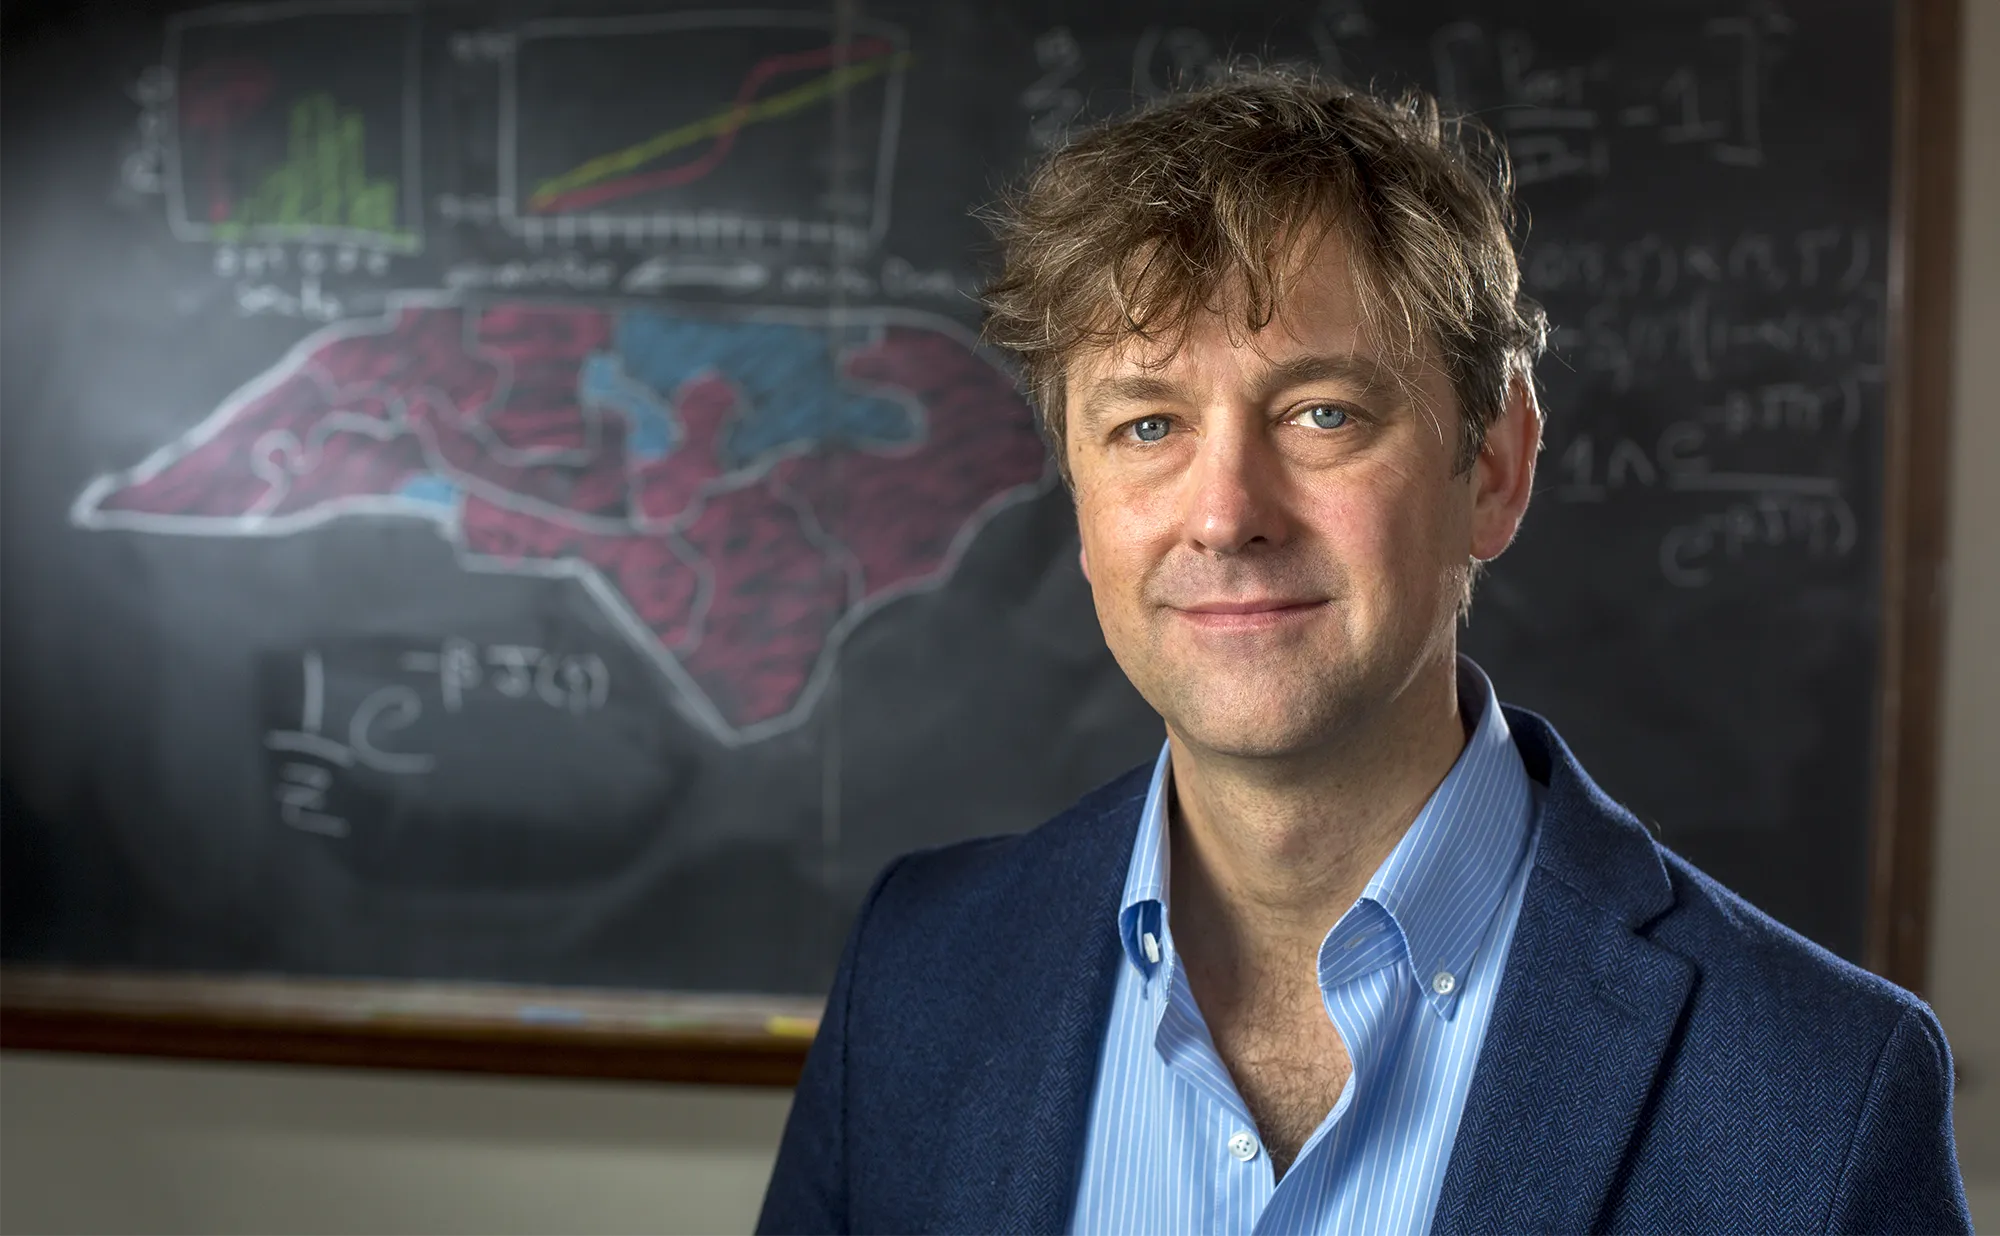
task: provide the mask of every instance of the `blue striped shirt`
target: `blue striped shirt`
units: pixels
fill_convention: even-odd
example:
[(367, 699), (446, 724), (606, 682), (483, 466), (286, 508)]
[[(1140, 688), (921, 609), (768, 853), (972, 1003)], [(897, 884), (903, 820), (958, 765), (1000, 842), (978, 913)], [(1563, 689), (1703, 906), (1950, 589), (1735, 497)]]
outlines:
[(1349, 1053), (1353, 1070), (1338, 1099), (1279, 1182), (1248, 1110), (1212, 1043), (1174, 948), (1168, 909), (1169, 752), (1162, 749), (1141, 818), (1117, 924), (1129, 965), (1120, 967), (1094, 1091), (1071, 1230), (1077, 1233), (1385, 1233), (1427, 1231), (1497, 991), (1532, 860), (1535, 795), (1488, 680), (1469, 659), (1459, 659), (1460, 712), (1478, 723), (1458, 760), (1356, 902), (1327, 933), (1316, 959), (1325, 1008)]

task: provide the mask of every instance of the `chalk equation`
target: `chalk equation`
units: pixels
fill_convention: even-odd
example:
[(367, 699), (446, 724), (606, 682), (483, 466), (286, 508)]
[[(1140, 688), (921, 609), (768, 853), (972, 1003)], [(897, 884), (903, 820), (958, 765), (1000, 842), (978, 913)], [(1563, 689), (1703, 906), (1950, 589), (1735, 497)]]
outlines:
[(1657, 562), (1666, 581), (1682, 588), (1699, 588), (1713, 582), (1717, 566), (1744, 562), (1756, 551), (1797, 551), (1814, 558), (1840, 558), (1852, 553), (1858, 541), (1858, 525), (1849, 504), (1829, 485), (1820, 490), (1768, 490), (1670, 529), (1661, 539)]
[(578, 718), (604, 709), (611, 693), (611, 671), (597, 653), (565, 653), (520, 643), (483, 643), (450, 635), (432, 646), (398, 648), (378, 642), (350, 642), (266, 661), (264, 689), (266, 726), (261, 737), (271, 773), (271, 792), (279, 824), (326, 837), (347, 837), (356, 811), (341, 798), (378, 798), (383, 780), (420, 778), (437, 771), (440, 759), (427, 739), (442, 722), (473, 709), (526, 705)]
[(1670, 238), (1653, 231), (1624, 241), (1536, 241), (1522, 248), (1521, 267), (1524, 282), (1539, 295), (1568, 294), (1595, 297), (1648, 297), (1661, 300), (1687, 288), (1729, 283), (1769, 292), (1819, 290), (1853, 293), (1865, 287), (1880, 249), (1870, 231), (1829, 225), (1778, 232), (1753, 230), (1715, 239)]
[(1654, 233), (1617, 241), (1567, 239), (1530, 244), (1521, 257), (1525, 289), (1548, 305), (1555, 320), (1548, 377), (1581, 385), (1584, 412), (1550, 443), (1553, 497), (1562, 504), (1648, 503), (1661, 519), (1655, 554), (1661, 578), (1677, 588), (1706, 588), (1731, 566), (1749, 567), (1771, 553), (1825, 562), (1845, 559), (1858, 548), (1860, 521), (1841, 480), (1864, 451), (1884, 395), (1886, 292), (1881, 273), (1886, 246), (1874, 231), (1830, 225), (1674, 239)]
[[(1657, 559), (1663, 579), (1677, 587), (1698, 588), (1713, 582), (1718, 558), (1724, 564), (1742, 561), (1750, 549), (1802, 552), (1812, 559), (1845, 558), (1858, 542), (1858, 522), (1835, 477), (1805, 473), (1756, 472), (1716, 468), (1707, 450), (1718, 435), (1702, 423), (1682, 420), (1666, 427), (1649, 446), (1627, 435), (1603, 441), (1591, 433), (1574, 434), (1555, 461), (1557, 501), (1568, 503), (1602, 503), (1626, 494), (1730, 495), (1728, 507), (1673, 526), (1660, 537)], [(1766, 427), (1777, 432), (1821, 427), (1817, 405), (1788, 398), (1769, 401)], [(1745, 432), (1737, 421), (1727, 420), (1720, 436), (1727, 441)]]
[[(1698, 21), (1668, 36), (1672, 49), (1656, 70), (1637, 74), (1614, 64), (1609, 54), (1569, 61), (1549, 59), (1525, 31), (1460, 20), (1437, 28), (1426, 38), (1424, 76), (1448, 112), (1484, 116), (1506, 144), (1521, 187), (1572, 178), (1602, 179), (1612, 174), (1614, 139), (1645, 139), (1651, 149), (1685, 147), (1720, 165), (1755, 169), (1765, 163), (1766, 76), (1795, 29), (1790, 19), (1770, 8)], [(1087, 47), (1068, 25), (1045, 29), (1033, 42), (1029, 82), (1017, 95), (1030, 149), (1047, 150), (1063, 144), (1078, 125), (1090, 119), (1092, 90), (1126, 77), (1132, 96), (1146, 101), (1220, 80), (1243, 47), (1200, 27), (1151, 25), (1129, 38)], [(1333, 80), (1368, 81), (1399, 55), (1378, 39), (1379, 29), (1359, 0), (1325, 0), (1301, 22), (1270, 31), (1260, 59), (1309, 63)]]

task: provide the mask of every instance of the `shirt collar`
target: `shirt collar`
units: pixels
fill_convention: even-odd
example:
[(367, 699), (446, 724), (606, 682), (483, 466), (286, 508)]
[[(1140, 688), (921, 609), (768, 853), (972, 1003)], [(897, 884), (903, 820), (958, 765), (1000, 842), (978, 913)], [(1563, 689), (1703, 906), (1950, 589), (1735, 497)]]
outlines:
[[(1120, 933), (1129, 961), (1143, 974), (1150, 975), (1159, 962), (1167, 891), (1166, 887), (1169, 861), (1167, 818), (1171, 775), (1170, 744), (1163, 743), (1142, 811), (1121, 902)], [(1154, 941), (1149, 950), (1145, 942), (1149, 933)]]
[[(1319, 984), (1330, 991), (1379, 952), (1340, 947), (1335, 937), (1364, 933), (1370, 905), (1393, 923), (1402, 956), (1435, 1012), (1448, 1017), (1457, 1000), (1473, 959), (1528, 847), (1534, 804), (1530, 783), (1490, 680), (1468, 657), (1458, 658), (1457, 688), (1461, 717), (1476, 719), (1471, 737), (1456, 762), (1364, 890), (1360, 902), (1328, 934), (1319, 954)], [(1119, 931), (1129, 962), (1148, 976), (1162, 959), (1168, 903), (1168, 814), (1171, 779), (1170, 747), (1163, 744), (1141, 814), (1121, 903)]]

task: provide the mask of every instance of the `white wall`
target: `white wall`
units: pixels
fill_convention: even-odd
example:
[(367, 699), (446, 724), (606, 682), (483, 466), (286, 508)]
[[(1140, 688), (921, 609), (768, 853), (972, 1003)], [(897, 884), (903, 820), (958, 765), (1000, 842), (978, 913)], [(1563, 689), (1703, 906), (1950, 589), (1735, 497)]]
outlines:
[(790, 1098), (789, 1092), (477, 1078), (298, 1068), (174, 1064), (11, 1053), (0, 1064), (0, 1229), (9, 1232), (746, 1232), (753, 1224)]
[[(132, 1062), (11, 1054), (0, 1056), (0, 1230), (252, 1231), (717, 1232), (749, 1230), (789, 1098), (783, 1093)], [(1961, 1066), (1957, 1136), (1976, 1218), (2000, 1226), (2000, 984), (1993, 983), (1993, 949), (2000, 936), (2000, 752), (2000, 446), (2000, 113), (2000, 0), (1964, 0), (1968, 18), (1952, 566), (1932, 994)]]
[(2000, 878), (2000, 645), (2000, 401), (2000, 156), (2000, 0), (1964, 0), (1966, 21), (1960, 209), (1951, 556), (1946, 644), (1940, 815), (1936, 854), (1930, 995), (1955, 1052), (1960, 1075), (1956, 1113), (1958, 1147), (1977, 1219), (2000, 1227), (2000, 993), (1994, 981), (1995, 947), (2000, 941), (2000, 903), (1992, 884)]

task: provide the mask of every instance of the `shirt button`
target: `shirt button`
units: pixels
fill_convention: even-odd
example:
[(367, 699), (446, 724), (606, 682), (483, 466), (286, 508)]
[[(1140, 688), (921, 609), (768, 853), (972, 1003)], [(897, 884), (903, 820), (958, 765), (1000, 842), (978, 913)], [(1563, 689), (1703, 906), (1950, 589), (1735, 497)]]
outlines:
[(1455, 976), (1448, 971), (1439, 971), (1431, 980), (1431, 988), (1438, 996), (1447, 996), (1455, 990), (1456, 984)]
[(1227, 1145), (1231, 1153), (1237, 1160), (1247, 1162), (1256, 1156), (1258, 1149), (1258, 1142), (1248, 1131), (1238, 1131), (1229, 1138)]

